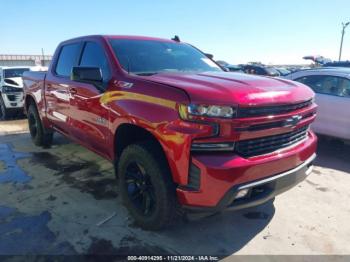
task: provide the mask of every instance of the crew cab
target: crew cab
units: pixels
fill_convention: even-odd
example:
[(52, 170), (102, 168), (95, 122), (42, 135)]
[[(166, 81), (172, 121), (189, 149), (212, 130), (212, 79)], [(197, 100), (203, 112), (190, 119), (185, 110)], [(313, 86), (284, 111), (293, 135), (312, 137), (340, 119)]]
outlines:
[(311, 171), (316, 149), (317, 139), (309, 127), (316, 115), (313, 90), (301, 83), (281, 79), (226, 72), (198, 49), (176, 38), (172, 40), (137, 36), (103, 36), (97, 35), (72, 39), (59, 44), (47, 73), (24, 72), (25, 107), (32, 139), (37, 146), (51, 146), (54, 131), (58, 132), (114, 163), (119, 183), (120, 196), (136, 223), (146, 229), (160, 229), (177, 220), (182, 215), (194, 212), (213, 213), (225, 210), (235, 210), (258, 205), (271, 200), (278, 194), (285, 191), (304, 179)]
[(29, 67), (0, 67), (0, 120), (5, 120), (11, 116), (14, 113), (23, 111), (24, 100), (23, 97), (23, 83), (22, 78), (23, 72), (31, 70)]

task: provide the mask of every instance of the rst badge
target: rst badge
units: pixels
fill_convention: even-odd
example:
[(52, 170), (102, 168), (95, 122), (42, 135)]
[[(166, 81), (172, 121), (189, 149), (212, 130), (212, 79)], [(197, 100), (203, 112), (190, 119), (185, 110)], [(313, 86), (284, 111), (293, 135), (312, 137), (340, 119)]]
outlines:
[(106, 125), (107, 124), (107, 120), (106, 119), (101, 117), (97, 117), (96, 120), (97, 123), (102, 125)]

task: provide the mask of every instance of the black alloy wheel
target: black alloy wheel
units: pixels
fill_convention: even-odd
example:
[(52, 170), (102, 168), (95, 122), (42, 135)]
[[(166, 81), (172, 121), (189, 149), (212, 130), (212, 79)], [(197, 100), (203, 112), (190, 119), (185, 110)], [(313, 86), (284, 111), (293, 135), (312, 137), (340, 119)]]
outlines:
[(126, 171), (125, 180), (127, 188), (128, 195), (135, 208), (142, 214), (146, 216), (151, 216), (155, 210), (156, 200), (154, 186), (152, 185), (150, 177), (140, 163), (132, 162), (127, 166)]

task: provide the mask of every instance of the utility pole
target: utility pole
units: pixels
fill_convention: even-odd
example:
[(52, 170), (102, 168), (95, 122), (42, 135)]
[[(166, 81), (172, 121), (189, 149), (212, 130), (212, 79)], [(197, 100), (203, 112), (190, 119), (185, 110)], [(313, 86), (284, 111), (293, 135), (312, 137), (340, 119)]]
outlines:
[(342, 49), (344, 36), (346, 27), (350, 24), (350, 22), (346, 22), (348, 23), (342, 23), (342, 28), (343, 26), (342, 31), (341, 41), (340, 48), (339, 57), (339, 61), (341, 61)]
[(41, 65), (44, 66), (45, 66), (45, 61), (44, 50), (45, 49), (41, 48), (42, 56), (42, 60)]

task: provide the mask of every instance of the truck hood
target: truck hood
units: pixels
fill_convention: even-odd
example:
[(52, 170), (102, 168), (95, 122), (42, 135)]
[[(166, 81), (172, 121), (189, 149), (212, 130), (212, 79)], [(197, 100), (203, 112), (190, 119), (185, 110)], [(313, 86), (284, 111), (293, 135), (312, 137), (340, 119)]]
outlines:
[(6, 85), (19, 88), (23, 88), (23, 81), (22, 77), (14, 77), (10, 78), (5, 78), (4, 81)]
[(192, 102), (197, 103), (220, 104), (233, 104), (246, 106), (263, 105), (270, 105), (296, 103), (311, 99), (314, 95), (313, 91), (308, 87), (300, 83), (278, 78), (266, 77), (262, 77), (239, 73), (221, 72), (207, 72), (209, 73), (188, 74), (164, 73), (142, 77), (147, 80), (179, 88), (187, 92)]

